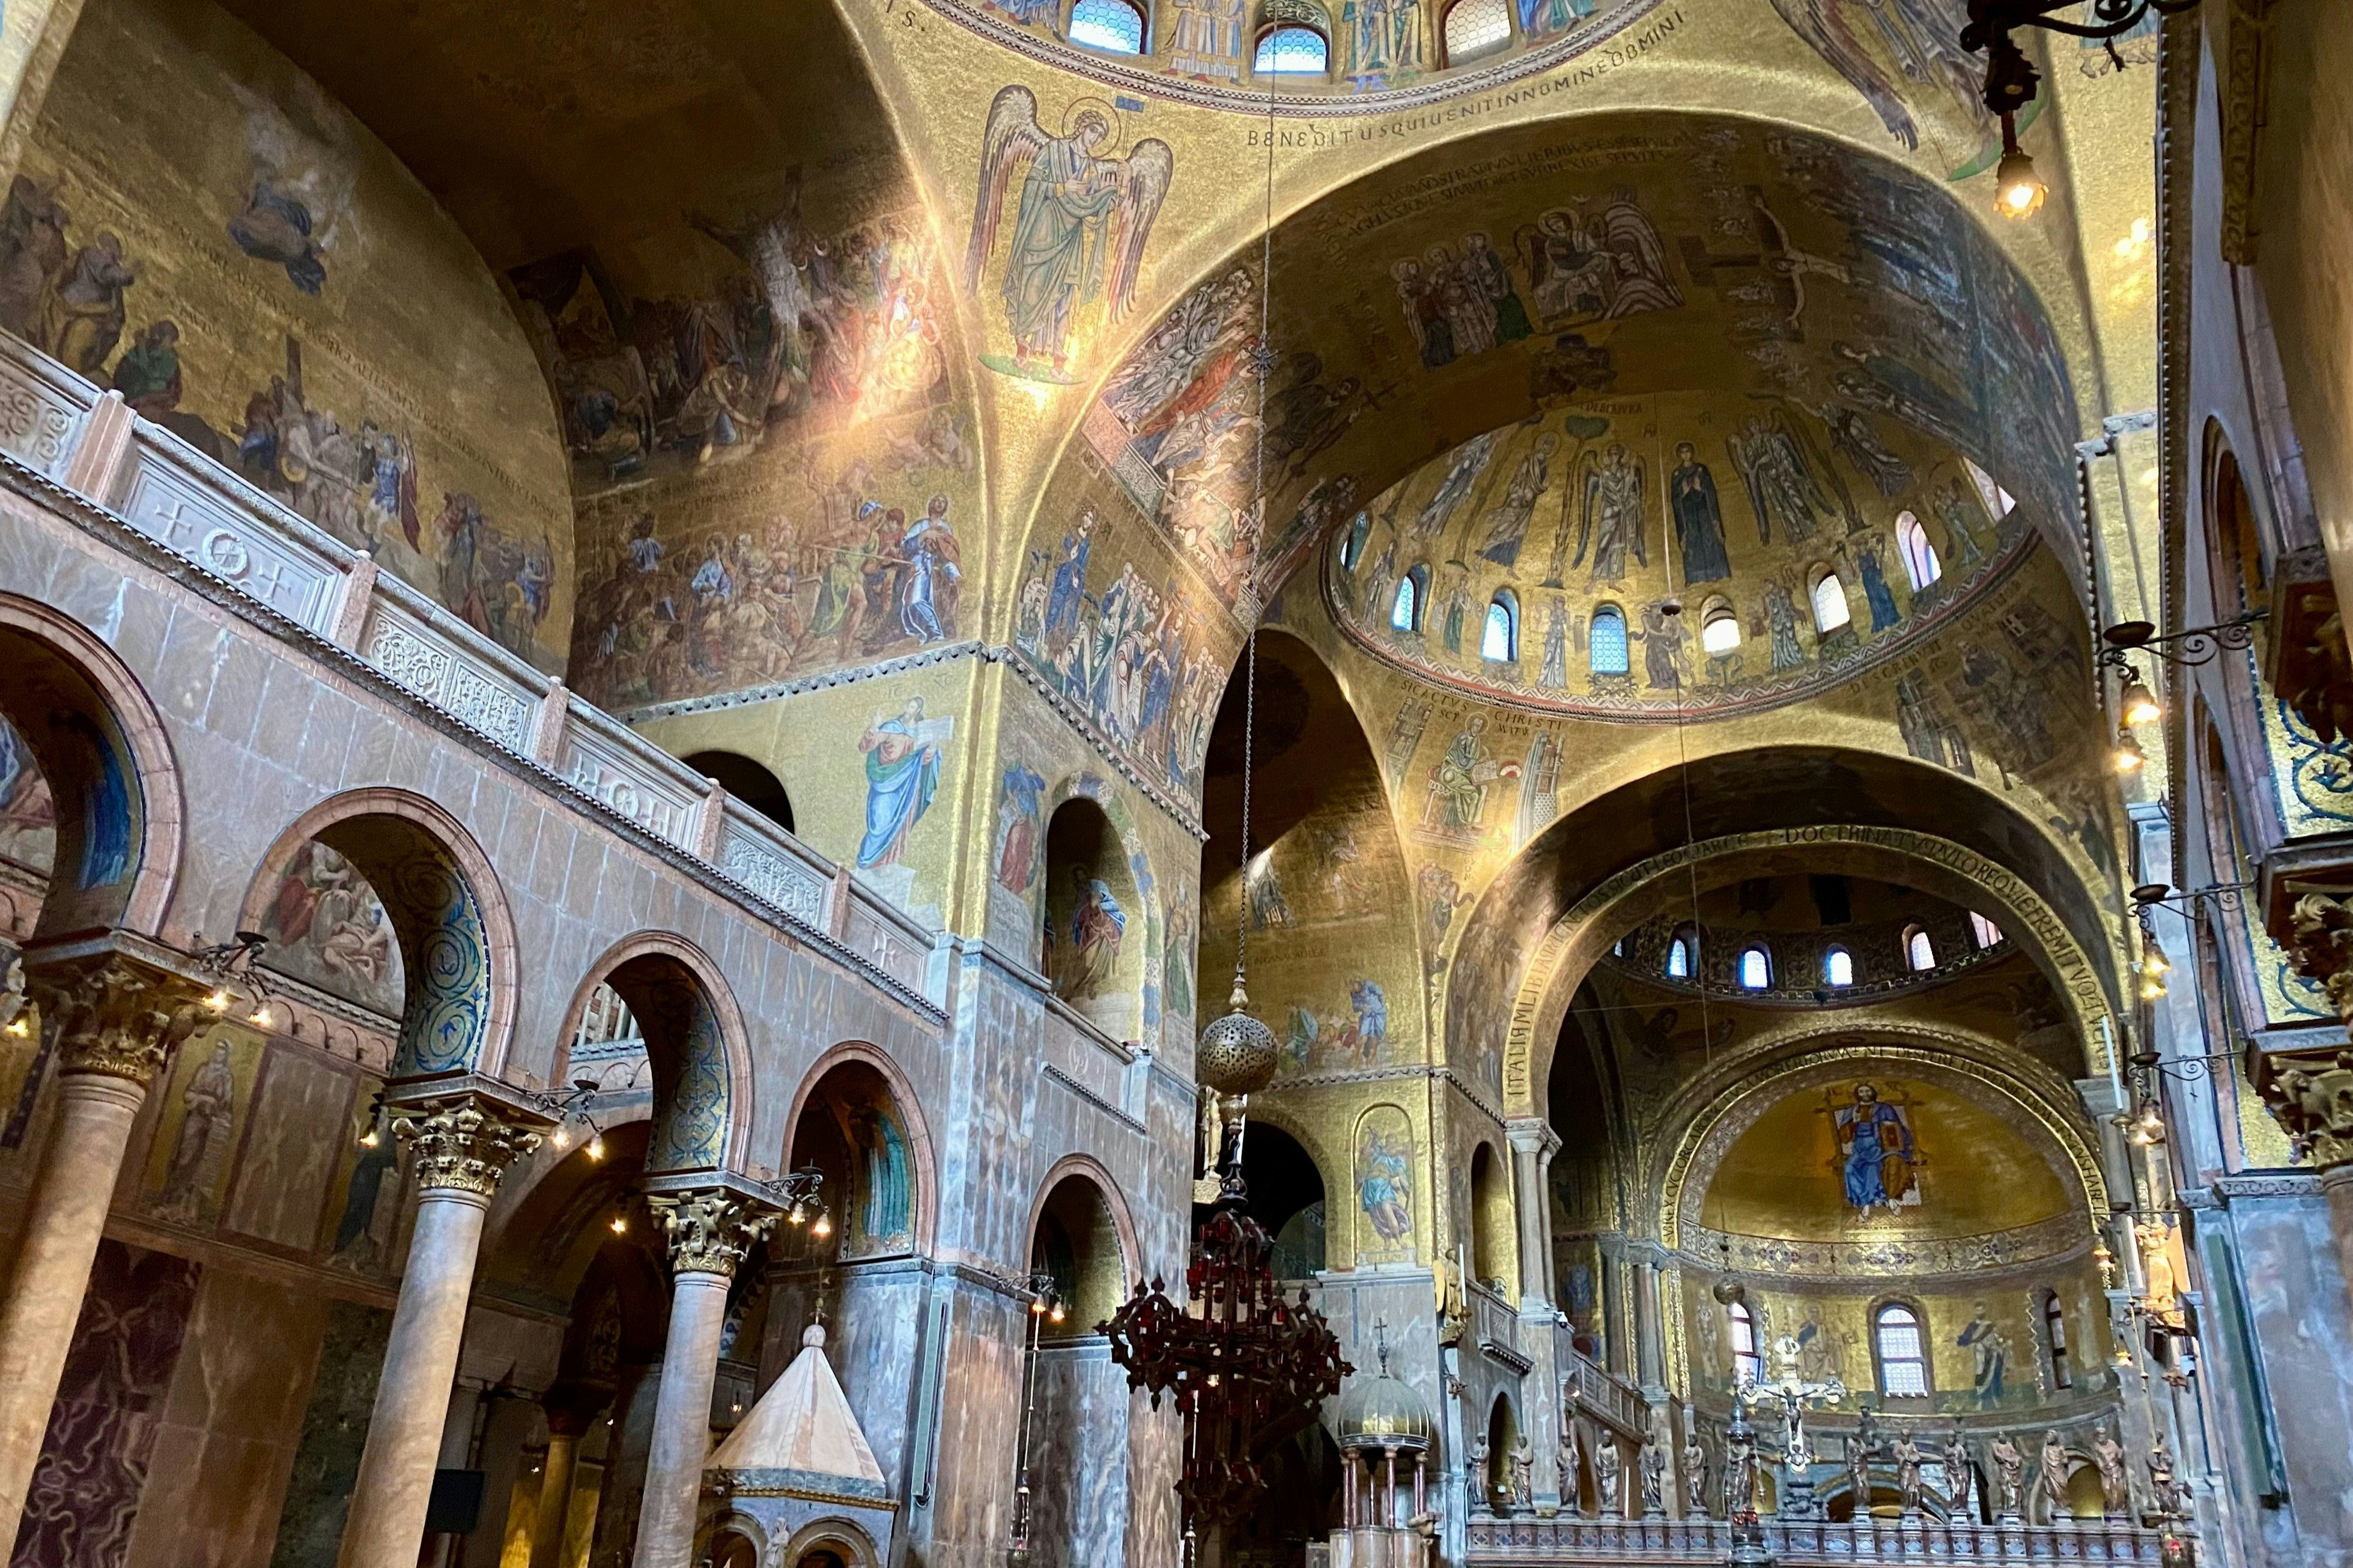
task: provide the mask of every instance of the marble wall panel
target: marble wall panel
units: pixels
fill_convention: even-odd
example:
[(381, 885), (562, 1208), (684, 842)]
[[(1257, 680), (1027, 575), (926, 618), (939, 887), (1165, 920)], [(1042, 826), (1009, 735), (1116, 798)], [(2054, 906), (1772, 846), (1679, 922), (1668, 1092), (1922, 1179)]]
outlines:
[(1039, 1350), (1034, 1360), (1036, 1410), (1030, 1424), (1033, 1561), (1043, 1568), (1125, 1568), (1131, 1499), (1128, 1423), (1130, 1398), (1124, 1372), (1111, 1361), (1107, 1341), (1091, 1339)]
[[(2236, 1234), (2246, 1308), (2273, 1398), (2272, 1408), (2291, 1498), (2353, 1498), (2353, 1459), (2344, 1436), (2353, 1426), (2353, 1343), (2348, 1337), (2348, 1287), (2339, 1266), (2326, 1200), (2316, 1197), (2237, 1200), (2228, 1212)], [(2313, 1562), (2353, 1551), (2353, 1522), (2340, 1507), (2297, 1509), (2298, 1552)]]
[(319, 1228), (322, 1200), (343, 1152), (343, 1133), (354, 1080), (343, 1070), (304, 1054), (283, 1051), (269, 1057), (247, 1131), (246, 1148), (228, 1209), (228, 1225), (237, 1232), (288, 1247), (309, 1248)]
[(390, 1312), (346, 1302), (327, 1305), (311, 1387), (269, 1561), (269, 1568), (329, 1568), (335, 1561), (371, 1416), (391, 1318)]
[(200, 1270), (190, 1261), (108, 1240), (100, 1246), (15, 1545), (11, 1568), (114, 1568), (132, 1534), (157, 1449), (157, 1417), (165, 1403), (186, 1333)]

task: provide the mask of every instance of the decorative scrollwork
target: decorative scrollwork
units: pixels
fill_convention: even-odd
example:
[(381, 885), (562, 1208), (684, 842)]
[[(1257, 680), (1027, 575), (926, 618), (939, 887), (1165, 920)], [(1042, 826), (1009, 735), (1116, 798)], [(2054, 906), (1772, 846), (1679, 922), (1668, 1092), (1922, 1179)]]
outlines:
[(2150, 621), (2126, 621), (2104, 629), (2099, 662), (2105, 668), (2129, 669), (2129, 654), (2143, 652), (2173, 666), (2187, 668), (2207, 664), (2225, 651), (2243, 651), (2253, 646), (2254, 624), (2267, 619), (2268, 611), (2257, 609), (2226, 621), (2161, 635)]

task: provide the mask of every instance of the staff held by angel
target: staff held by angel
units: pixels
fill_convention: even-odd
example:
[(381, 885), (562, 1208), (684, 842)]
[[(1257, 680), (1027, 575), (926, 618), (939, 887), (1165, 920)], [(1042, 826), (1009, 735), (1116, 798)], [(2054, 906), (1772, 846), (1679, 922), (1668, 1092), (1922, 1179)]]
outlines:
[(1132, 307), (1145, 245), (1173, 176), (1174, 154), (1166, 143), (1152, 137), (1136, 142), (1124, 156), (1105, 155), (1122, 138), (1118, 111), (1099, 99), (1082, 98), (1068, 107), (1059, 136), (1039, 125), (1036, 95), (1017, 84), (997, 93), (987, 121), (977, 204), (966, 259), (968, 284), (975, 287), (997, 249), (1008, 194), (1019, 175), (1020, 187), (1004, 257), (1001, 293), (1015, 346), (1010, 360), (984, 356), (990, 367), (1026, 379), (1071, 384), (1070, 364), (1081, 311), (1103, 299), (1111, 322), (1122, 320)]

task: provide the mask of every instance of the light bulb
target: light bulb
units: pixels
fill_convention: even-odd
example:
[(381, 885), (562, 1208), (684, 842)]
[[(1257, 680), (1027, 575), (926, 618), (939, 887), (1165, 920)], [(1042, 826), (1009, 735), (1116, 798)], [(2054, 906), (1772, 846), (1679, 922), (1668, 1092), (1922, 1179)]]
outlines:
[(2141, 1000), (2150, 1001), (2161, 999), (2168, 994), (2166, 985), (2161, 976), (2154, 972), (2144, 970), (2139, 991)]
[(30, 1032), (28, 1023), (26, 1018), (20, 1014), (6, 1026), (6, 1033), (13, 1037), (21, 1038), (27, 1037)]
[(2123, 721), (2127, 725), (2138, 725), (2155, 722), (2162, 716), (2162, 710), (2150, 689), (2138, 679), (2133, 679), (2126, 684), (2123, 695)]
[(1034, 1295), (1029, 1308), (1033, 1316), (1043, 1316), (1048, 1309), (1048, 1304), (1044, 1295)]
[(569, 1147), (571, 1135), (567, 1127), (559, 1125), (550, 1139), (555, 1150), (562, 1151)]
[(1997, 169), (1996, 208), (2004, 217), (2021, 221), (2042, 210), (2049, 190), (2037, 173), (2031, 156), (2012, 145), (2002, 156)]
[(1065, 1315), (1064, 1308), (1058, 1304), (1051, 1308), (1048, 1315), (1050, 1321), (1058, 1324), (1063, 1321)]
[(360, 1136), (358, 1141), (361, 1147), (371, 1149), (377, 1147), (380, 1142), (380, 1133), (375, 1126), (372, 1125)]
[(2137, 741), (2128, 731), (2119, 730), (2112, 758), (2114, 768), (2120, 775), (2131, 775), (2140, 770), (2146, 762), (2146, 755)]
[(274, 1024), (274, 1012), (266, 1003), (258, 1007), (248, 1017), (248, 1022), (256, 1027), (269, 1028)]
[(628, 1221), (625, 1214), (616, 1213), (609, 1223), (609, 1228), (616, 1235), (627, 1234)]
[(216, 989), (205, 999), (205, 1007), (216, 1013), (225, 1012), (231, 1004), (233, 999), (226, 987)]
[(820, 1213), (811, 1227), (811, 1235), (820, 1238), (828, 1237), (834, 1232), (828, 1214)]
[(2169, 972), (2171, 967), (2167, 959), (2161, 946), (2154, 938), (2144, 939), (2143, 972), (2162, 975)]
[(601, 1160), (605, 1155), (605, 1146), (600, 1130), (592, 1135), (586, 1147), (586, 1152), (592, 1160)]
[(808, 1216), (805, 1203), (796, 1200), (787, 1214), (787, 1223), (795, 1226), (806, 1224)]

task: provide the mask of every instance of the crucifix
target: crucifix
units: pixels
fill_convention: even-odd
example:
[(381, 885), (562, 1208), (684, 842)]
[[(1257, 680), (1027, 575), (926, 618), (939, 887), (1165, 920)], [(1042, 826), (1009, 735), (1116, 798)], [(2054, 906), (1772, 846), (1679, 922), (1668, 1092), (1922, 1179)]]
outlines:
[(1764, 1382), (1744, 1377), (1735, 1393), (1743, 1408), (1755, 1404), (1774, 1405), (1781, 1419), (1783, 1439), (1781, 1510), (1785, 1516), (1796, 1519), (1816, 1518), (1819, 1507), (1809, 1474), (1814, 1458), (1804, 1420), (1809, 1408), (1837, 1406), (1850, 1392), (1835, 1372), (1824, 1380), (1808, 1379), (1800, 1366), (1800, 1346), (1795, 1337), (1785, 1334), (1771, 1341), (1771, 1378)]

